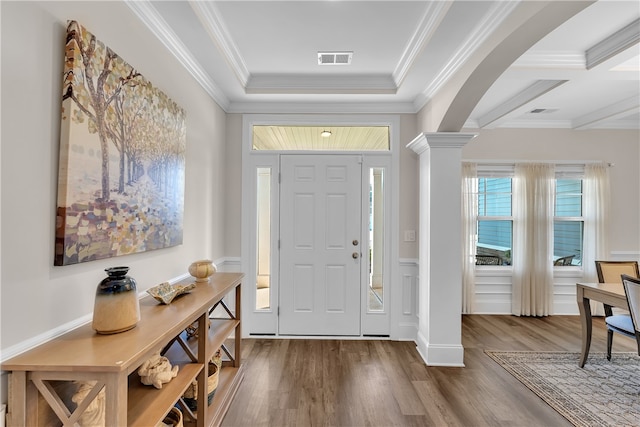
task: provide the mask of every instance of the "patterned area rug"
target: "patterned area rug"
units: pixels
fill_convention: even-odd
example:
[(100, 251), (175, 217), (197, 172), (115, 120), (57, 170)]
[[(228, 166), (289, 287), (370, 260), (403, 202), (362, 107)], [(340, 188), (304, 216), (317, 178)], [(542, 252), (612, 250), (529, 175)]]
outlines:
[(579, 353), (555, 352), (510, 352), (484, 351), (494, 360), (573, 424), (577, 426), (640, 426), (640, 357), (635, 353), (613, 353), (611, 361), (606, 361), (606, 353), (591, 353), (584, 368), (578, 368)]

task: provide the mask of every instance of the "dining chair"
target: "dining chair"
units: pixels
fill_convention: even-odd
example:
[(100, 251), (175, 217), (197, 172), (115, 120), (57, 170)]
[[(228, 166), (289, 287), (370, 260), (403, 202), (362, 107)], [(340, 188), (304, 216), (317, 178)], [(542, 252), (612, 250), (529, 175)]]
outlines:
[(599, 283), (605, 283), (609, 282), (614, 283), (619, 283), (621, 275), (624, 274), (634, 277), (640, 277), (640, 273), (637, 261), (601, 261), (597, 260), (595, 263)]
[[(633, 277), (640, 277), (639, 267), (637, 261), (612, 261), (596, 260), (595, 265), (599, 283), (619, 283), (622, 274), (626, 274)], [(605, 316), (612, 316), (612, 307), (603, 303)]]
[(612, 315), (605, 318), (607, 329), (607, 360), (611, 360), (611, 352), (614, 332), (625, 336), (636, 339), (638, 350), (638, 354), (640, 357), (640, 278), (622, 274), (621, 277), (629, 309), (629, 314)]

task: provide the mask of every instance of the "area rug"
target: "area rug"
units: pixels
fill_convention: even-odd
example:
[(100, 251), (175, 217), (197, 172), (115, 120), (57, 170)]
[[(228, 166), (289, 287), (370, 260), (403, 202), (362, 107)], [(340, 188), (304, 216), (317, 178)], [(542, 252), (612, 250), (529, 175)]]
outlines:
[(578, 363), (580, 354), (564, 352), (514, 352), (486, 351), (484, 352), (574, 425), (582, 427), (603, 426), (640, 426), (640, 357), (635, 353), (613, 353), (611, 361), (607, 361), (605, 353), (591, 353), (584, 368), (579, 368)]

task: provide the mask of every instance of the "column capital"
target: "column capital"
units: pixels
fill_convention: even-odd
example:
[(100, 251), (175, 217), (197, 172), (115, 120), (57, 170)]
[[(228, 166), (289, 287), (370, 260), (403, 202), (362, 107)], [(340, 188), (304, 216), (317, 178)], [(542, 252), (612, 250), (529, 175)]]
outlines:
[(411, 149), (418, 154), (421, 154), (429, 148), (462, 148), (468, 141), (477, 136), (477, 134), (471, 133), (447, 132), (436, 132), (432, 133), (421, 133), (410, 142), (406, 147)]

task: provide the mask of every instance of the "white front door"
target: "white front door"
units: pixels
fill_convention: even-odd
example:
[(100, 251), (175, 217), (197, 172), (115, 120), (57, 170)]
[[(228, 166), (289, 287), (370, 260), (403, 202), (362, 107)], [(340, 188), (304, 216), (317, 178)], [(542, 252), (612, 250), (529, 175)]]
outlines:
[(281, 159), (280, 214), (280, 280), (279, 303), (279, 333), (285, 335), (360, 335), (361, 255), (361, 201), (362, 157), (357, 155), (282, 155)]

